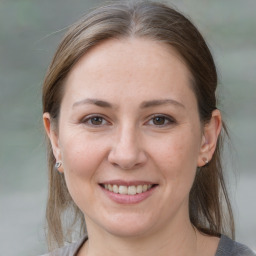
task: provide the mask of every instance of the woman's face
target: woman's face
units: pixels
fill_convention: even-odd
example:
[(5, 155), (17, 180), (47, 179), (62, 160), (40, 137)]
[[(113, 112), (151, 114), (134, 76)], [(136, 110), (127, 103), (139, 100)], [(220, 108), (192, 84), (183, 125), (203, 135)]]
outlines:
[(134, 39), (114, 39), (108, 40), (93, 48), (74, 66), (65, 83), (65, 91), (61, 106), (58, 132), (51, 131), (51, 139), (56, 159), (63, 162), (62, 168), (70, 194), (77, 205), (83, 211), (89, 231), (95, 229), (120, 236), (146, 235), (160, 230), (174, 223), (185, 223), (189, 221), (188, 208), (188, 197), (194, 178), (197, 166), (202, 162), (204, 138), (200, 124), (196, 98), (191, 88), (191, 75), (179, 55), (169, 46), (146, 39)]

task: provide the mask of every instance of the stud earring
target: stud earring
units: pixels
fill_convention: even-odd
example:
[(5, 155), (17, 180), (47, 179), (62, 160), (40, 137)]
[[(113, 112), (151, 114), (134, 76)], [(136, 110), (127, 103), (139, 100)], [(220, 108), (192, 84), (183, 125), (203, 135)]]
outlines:
[(62, 162), (61, 161), (57, 161), (55, 165), (56, 170), (57, 169), (61, 167), (62, 166)]
[(208, 158), (206, 157), (204, 157), (203, 160), (205, 163), (205, 165), (208, 164)]

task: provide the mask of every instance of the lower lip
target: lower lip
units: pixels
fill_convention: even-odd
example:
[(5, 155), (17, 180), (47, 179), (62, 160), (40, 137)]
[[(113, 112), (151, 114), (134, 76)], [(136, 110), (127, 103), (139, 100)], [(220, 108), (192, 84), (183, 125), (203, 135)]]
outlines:
[(129, 195), (119, 194), (112, 192), (100, 186), (100, 187), (107, 196), (113, 201), (120, 204), (136, 204), (141, 202), (145, 200), (152, 195), (152, 194), (155, 190), (157, 186), (152, 187), (151, 189), (145, 192), (133, 195)]

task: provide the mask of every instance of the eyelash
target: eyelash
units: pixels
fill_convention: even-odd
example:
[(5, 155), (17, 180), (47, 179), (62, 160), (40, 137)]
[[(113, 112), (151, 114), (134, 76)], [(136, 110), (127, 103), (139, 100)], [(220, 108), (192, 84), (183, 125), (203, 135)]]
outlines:
[[(160, 114), (156, 114), (152, 116), (151, 117), (146, 123), (152, 125), (152, 126), (161, 127), (159, 128), (164, 127), (177, 123), (175, 122), (177, 121), (173, 118), (169, 116)], [(150, 122), (154, 122), (154, 118), (155, 119), (158, 118), (163, 118), (164, 120), (164, 124), (158, 124), (160, 125), (153, 124), (155, 123), (150, 124)]]
[[(150, 117), (150, 119), (144, 124), (147, 124), (151, 126), (161, 127), (165, 127), (176, 123), (176, 120), (173, 118), (172, 117), (160, 114), (156, 114)], [(100, 127), (106, 125), (108, 125), (112, 124), (110, 122), (106, 120), (106, 118), (100, 115), (90, 115), (83, 119), (82, 119), (81, 123), (86, 124), (93, 127)], [(164, 120), (164, 123), (162, 124), (155, 124), (154, 121), (156, 118), (160, 118)], [(101, 124), (94, 124), (92, 123), (93, 119), (97, 122), (96, 118), (97, 119), (100, 119)]]
[[(86, 124), (93, 127), (99, 127), (103, 126), (107, 124), (108, 125), (111, 123), (107, 121), (106, 118), (100, 115), (91, 115), (81, 120), (83, 121), (80, 121), (84, 124)], [(97, 125), (92, 123), (93, 118), (94, 119), (100, 119), (105, 123), (97, 124)]]

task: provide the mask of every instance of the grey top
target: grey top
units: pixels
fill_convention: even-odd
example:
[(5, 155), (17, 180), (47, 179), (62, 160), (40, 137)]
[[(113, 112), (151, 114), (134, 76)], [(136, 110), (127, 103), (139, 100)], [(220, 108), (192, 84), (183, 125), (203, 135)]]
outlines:
[[(220, 241), (218, 246), (217, 251), (215, 256), (256, 256), (256, 254), (246, 246), (232, 240), (226, 236), (225, 235), (221, 235)], [(76, 256), (79, 250), (87, 239), (87, 237), (84, 237), (76, 243), (74, 243), (59, 249), (51, 253), (43, 255), (41, 256)]]
[(256, 254), (250, 249), (246, 246), (240, 243), (236, 242), (232, 240), (226, 236), (225, 235), (221, 235), (221, 239), (220, 239), (216, 254), (215, 256), (255, 256)]

